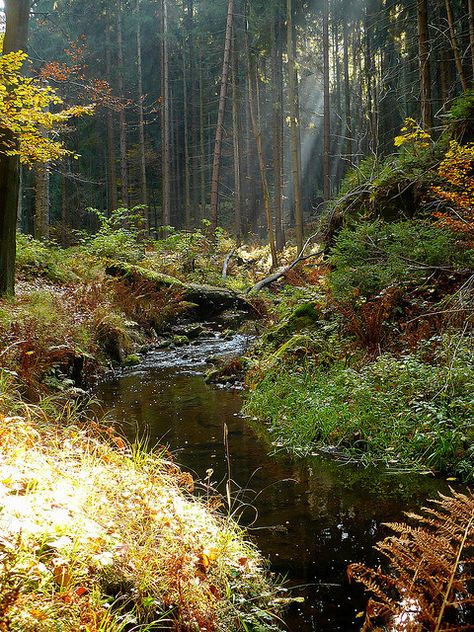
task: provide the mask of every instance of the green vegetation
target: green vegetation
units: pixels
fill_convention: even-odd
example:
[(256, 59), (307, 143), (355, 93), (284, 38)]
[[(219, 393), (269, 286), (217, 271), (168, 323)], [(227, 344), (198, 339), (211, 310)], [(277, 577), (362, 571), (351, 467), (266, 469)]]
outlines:
[[(280, 363), (270, 370), (251, 393), (245, 408), (246, 414), (262, 416), (262, 410), (269, 421), (269, 431), (275, 442), (299, 453), (308, 453), (322, 447), (336, 449), (342, 456), (353, 457), (365, 464), (377, 462), (392, 467), (403, 469), (407, 466), (424, 470), (429, 468), (446, 473), (454, 473), (469, 480), (474, 479), (474, 430), (472, 425), (474, 380), (474, 366), (470, 353), (473, 340), (469, 338), (463, 342), (463, 349), (457, 349), (456, 357), (447, 356), (437, 365), (424, 362), (413, 354), (397, 358), (389, 354), (382, 354), (373, 361), (356, 368), (339, 361), (326, 366), (316, 365), (309, 360), (302, 365), (282, 368)], [(457, 341), (450, 339), (442, 342), (455, 348)]]
[[(401, 470), (429, 470), (474, 481), (474, 435), (472, 425), (474, 410), (473, 310), (474, 306), (473, 282), (474, 248), (466, 221), (455, 231), (445, 213), (442, 225), (427, 213), (426, 199), (416, 204), (412, 198), (411, 219), (403, 218), (403, 208), (391, 218), (375, 206), (364, 217), (364, 205), (356, 207), (360, 214), (347, 207), (344, 217), (345, 225), (333, 234), (329, 253), (319, 275), (308, 265), (299, 269), (299, 277), (287, 280), (299, 286), (282, 294), (275, 320), (248, 361), (247, 384), (249, 390), (245, 410), (248, 414), (268, 421), (268, 431), (274, 444), (301, 454), (322, 450), (366, 465), (375, 463)], [(370, 199), (377, 204), (390, 193), (387, 187), (407, 181), (414, 185), (414, 157), (417, 152), (434, 157), (447, 146), (444, 138), (440, 143), (423, 148), (405, 143), (399, 155), (388, 158), (376, 177), (365, 164), (352, 176), (356, 197), (360, 188), (370, 192)], [(433, 167), (424, 172), (425, 191), (433, 198), (460, 177), (445, 184)], [(465, 196), (471, 191), (471, 183), (464, 178)], [(429, 188), (429, 183), (438, 182), (438, 188)], [(455, 195), (464, 202), (456, 185)], [(331, 266), (325, 275), (324, 265)]]

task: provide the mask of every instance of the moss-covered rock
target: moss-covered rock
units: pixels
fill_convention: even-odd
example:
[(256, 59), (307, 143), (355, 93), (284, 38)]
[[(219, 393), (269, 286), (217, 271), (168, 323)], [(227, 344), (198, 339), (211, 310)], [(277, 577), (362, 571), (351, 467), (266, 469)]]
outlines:
[(132, 353), (134, 354), (129, 354), (124, 360), (124, 362), (123, 362), (125, 366), (135, 366), (139, 364), (140, 364), (140, 357), (136, 354)]
[(279, 325), (267, 333), (266, 338), (267, 341), (275, 344), (281, 345), (296, 334), (305, 330), (310, 330), (314, 328), (320, 317), (313, 302), (309, 302), (298, 306), (290, 316)]

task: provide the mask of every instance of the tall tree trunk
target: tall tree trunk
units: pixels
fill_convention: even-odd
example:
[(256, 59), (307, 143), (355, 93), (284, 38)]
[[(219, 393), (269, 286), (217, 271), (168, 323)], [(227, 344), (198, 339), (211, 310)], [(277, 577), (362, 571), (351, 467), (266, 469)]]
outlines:
[(419, 63), (420, 85), (420, 94), (421, 110), (423, 126), (426, 131), (430, 131), (432, 126), (431, 80), (430, 76), (429, 53), (429, 40), (427, 10), (427, 0), (417, 0), (417, 7), (418, 40), (419, 50)]
[(471, 58), (472, 72), (472, 76), (474, 80), (474, 0), (468, 0), (469, 20), (469, 35)]
[[(199, 214), (198, 209), (201, 201), (201, 176), (200, 171), (201, 161), (199, 152), (200, 142), (199, 130), (200, 120), (200, 103), (197, 98), (197, 94), (199, 90), (197, 69), (198, 65), (196, 57), (194, 27), (194, 0), (186, 0), (187, 10), (186, 20), (187, 46), (188, 86), (189, 103), (188, 114), (191, 144), (189, 151), (190, 187), (191, 223), (193, 219), (193, 214), (197, 218)], [(202, 216), (204, 217), (205, 209), (202, 207)], [(204, 183), (206, 187), (206, 180), (203, 173)], [(202, 72), (202, 68), (199, 68), (199, 72)]]
[(297, 76), (294, 41), (294, 25), (292, 0), (287, 0), (287, 45), (288, 67), (288, 93), (290, 118), (291, 148), (292, 178), (293, 187), (294, 209), (297, 249), (299, 254), (303, 247), (303, 217), (301, 195), (301, 174), (299, 152), (299, 132), (297, 88)]
[(365, 9), (364, 32), (365, 30), (365, 52), (364, 67), (366, 84), (367, 100), (367, 107), (368, 129), (369, 135), (368, 149), (372, 154), (377, 154), (377, 122), (375, 84), (375, 76), (376, 70), (375, 65), (375, 61), (372, 49), (372, 40), (374, 24), (373, 3), (369, 2)]
[(49, 221), (50, 199), (50, 178), (49, 169), (47, 164), (38, 164), (35, 168), (35, 212), (34, 235), (36, 239), (43, 239), (47, 240), (49, 237)]
[[(0, 296), (14, 295), (15, 285), (16, 235), (20, 178), (19, 171), (19, 159), (15, 156), (5, 156), (6, 147), (16, 146), (17, 140), (10, 133), (0, 129), (2, 139), (0, 143)], [(3, 49), (3, 54), (27, 49), (30, 0), (5, 0), (6, 30), (4, 38)]]
[(272, 98), (273, 120), (273, 160), (274, 182), (274, 199), (275, 229), (276, 248), (279, 252), (284, 248), (285, 242), (283, 227), (283, 111), (283, 86), (282, 63), (282, 50), (283, 46), (282, 37), (282, 22), (281, 17), (278, 12), (278, 5), (275, 5), (274, 18), (272, 22)]
[[(256, 145), (260, 177), (265, 215), (267, 228), (267, 232), (271, 255), (272, 268), (276, 267), (278, 263), (277, 254), (275, 244), (271, 208), (270, 196), (266, 171), (266, 167), (263, 147), (260, 118), (256, 110), (252, 84), (258, 82), (258, 74), (251, 61), (247, 41), (247, 53), (249, 69), (248, 70), (248, 93), (250, 116)], [(258, 103), (258, 94), (257, 96), (257, 105)]]
[(191, 207), (190, 188), (191, 184), (190, 179), (190, 166), (189, 143), (188, 99), (188, 87), (187, 74), (186, 51), (187, 42), (183, 41), (182, 59), (183, 99), (183, 123), (184, 129), (183, 133), (184, 149), (184, 225), (186, 229), (190, 229), (191, 221), (190, 213)]
[[(108, 206), (109, 212), (118, 208), (117, 184), (116, 161), (115, 133), (113, 112), (109, 104), (106, 111), (107, 129), (107, 194)], [(108, 84), (112, 85), (112, 67), (111, 44), (111, 34), (112, 26), (110, 22), (110, 14), (107, 13), (108, 21), (105, 31), (105, 44), (106, 72)]]
[(323, 98), (324, 102), (323, 125), (323, 196), (326, 201), (330, 199), (331, 195), (331, 189), (330, 138), (330, 92), (329, 43), (329, 0), (324, 0), (323, 9), (323, 72), (324, 94)]
[(119, 113), (120, 149), (120, 164), (121, 186), (121, 203), (125, 208), (129, 208), (128, 173), (127, 144), (127, 127), (125, 107), (124, 88), (124, 58), (123, 47), (122, 24), (123, 10), (122, 1), (120, 1), (118, 8), (116, 21), (117, 25), (117, 67), (118, 89), (119, 95), (121, 100), (121, 104)]
[(237, 59), (238, 55), (235, 37), (232, 52), (232, 116), (234, 172), (234, 208), (235, 230), (237, 242), (240, 245), (242, 234), (242, 217), (241, 219), (242, 203), (241, 172), (241, 148), (240, 139), (241, 133), (240, 116), (238, 104), (237, 84), (238, 76), (238, 63)]
[(456, 66), (463, 92), (468, 91), (468, 84), (463, 70), (462, 61), (457, 41), (456, 32), (453, 13), (450, 0), (445, 0), (445, 4), (450, 36), (450, 41), (455, 61)]
[(163, 226), (169, 226), (171, 223), (171, 190), (170, 167), (170, 102), (169, 69), (169, 53), (168, 30), (168, 0), (162, 0), (162, 93), (163, 97), (162, 120), (162, 217)]
[(203, 220), (206, 216), (206, 175), (207, 169), (206, 152), (205, 148), (206, 144), (205, 129), (205, 117), (204, 94), (203, 67), (203, 61), (202, 53), (200, 50), (199, 79), (199, 149), (200, 171), (200, 195), (201, 217)]
[(222, 149), (222, 140), (223, 136), (227, 89), (229, 70), (230, 56), (232, 41), (233, 13), (233, 8), (234, 4), (233, 0), (228, 0), (228, 5), (226, 29), (223, 64), (216, 131), (211, 183), (211, 196), (210, 209), (211, 229), (213, 233), (216, 231), (218, 222), (219, 186)]
[[(140, 165), (140, 204), (148, 206), (147, 178), (146, 165), (145, 130), (144, 105), (142, 57), (141, 15), (140, 0), (136, 0), (136, 11), (137, 25), (136, 36), (137, 58), (138, 92), (139, 128), (139, 143)], [(143, 217), (148, 227), (148, 207), (143, 212)]]
[(351, 105), (351, 87), (349, 69), (349, 47), (348, 24), (348, 20), (347, 16), (343, 16), (343, 55), (344, 77), (345, 122), (346, 146), (346, 159), (350, 168), (352, 165), (352, 156), (353, 152), (352, 141), (352, 128)]

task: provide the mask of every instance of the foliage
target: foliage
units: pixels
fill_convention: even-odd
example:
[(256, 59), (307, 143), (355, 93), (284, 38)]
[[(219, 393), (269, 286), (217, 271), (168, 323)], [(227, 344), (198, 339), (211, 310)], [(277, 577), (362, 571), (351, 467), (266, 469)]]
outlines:
[[(333, 446), (339, 453), (366, 463), (381, 462), (395, 467), (430, 468), (445, 472), (456, 472), (465, 479), (472, 479), (474, 470), (473, 431), (472, 425), (474, 382), (474, 365), (469, 351), (472, 339), (446, 337), (433, 342), (438, 349), (436, 358), (424, 362), (422, 353), (396, 358), (389, 354), (383, 354), (370, 363), (355, 361), (347, 367), (350, 357), (346, 348), (345, 362), (315, 349), (306, 356), (304, 363), (282, 364), (278, 363), (265, 367), (249, 394), (245, 407), (246, 413), (269, 420), (269, 430), (274, 440), (297, 452), (310, 452), (316, 447)], [(255, 370), (248, 375), (247, 382), (255, 375)]]
[(443, 630), (472, 630), (472, 616), (474, 605), (474, 495), (469, 491), (465, 494), (451, 490), (451, 496), (440, 495), (440, 500), (431, 501), (431, 505), (422, 509), (422, 514), (408, 514), (415, 526), (404, 523), (393, 523), (386, 525), (395, 533), (376, 545), (376, 549), (389, 561), (389, 572), (369, 568), (362, 564), (351, 564), (348, 569), (349, 578), (361, 582), (372, 595), (367, 606), (363, 631), (388, 629), (395, 630), (424, 630), (436, 632)]
[(81, 243), (86, 254), (102, 259), (106, 259), (136, 263), (144, 257), (144, 244), (139, 240), (143, 233), (144, 228), (143, 207), (138, 206), (131, 209), (121, 208), (111, 211), (109, 215), (97, 209), (87, 209), (99, 219), (99, 230), (92, 236), (84, 232), (81, 235)]
[(99, 423), (88, 414), (87, 427), (83, 424), (84, 414), (66, 402), (44, 400), (37, 406), (25, 405), (15, 393), (12, 378), (0, 370), (0, 493), (2, 537), (0, 541), (0, 604), (2, 620), (11, 632), (36, 632), (56, 629), (113, 632), (164, 625), (169, 629), (238, 629), (240, 619), (248, 620), (250, 628), (265, 623), (273, 591), (261, 557), (237, 525), (191, 495), (194, 484), (192, 477), (178, 469), (165, 447), (146, 453), (141, 445), (130, 446), (106, 423)]
[(448, 231), (438, 229), (426, 221), (416, 220), (408, 220), (392, 223), (376, 220), (372, 222), (363, 222), (344, 228), (337, 237), (335, 245), (329, 259), (334, 268), (330, 281), (337, 299), (346, 299), (356, 295), (367, 298), (376, 295), (385, 288), (393, 284), (419, 282), (438, 267), (453, 268), (470, 264), (470, 254), (457, 247), (455, 237)]
[(18, 155), (21, 162), (31, 167), (36, 162), (45, 162), (59, 159), (64, 156), (73, 155), (50, 133), (55, 132), (72, 118), (76, 118), (94, 112), (91, 106), (75, 106), (55, 112), (51, 111), (64, 103), (51, 87), (42, 84), (36, 79), (22, 75), (21, 70), (27, 60), (27, 55), (21, 51), (0, 55), (0, 126), (12, 134), (13, 142), (7, 145), (4, 137), (2, 152), (8, 155)]
[(51, 243), (47, 244), (41, 241), (34, 239), (32, 236), (18, 233), (16, 243), (16, 264), (17, 272), (22, 279), (31, 279), (42, 277), (54, 282), (68, 282), (77, 281), (78, 277), (71, 268), (67, 253)]
[(474, 162), (474, 142), (462, 146), (454, 140), (450, 142), (449, 149), (439, 167), (438, 174), (442, 180), (443, 185), (432, 188), (437, 196), (450, 205), (446, 211), (438, 211), (434, 215), (437, 219), (436, 225), (459, 234), (461, 237), (465, 237), (471, 247), (474, 245), (474, 178), (473, 174)]
[(423, 130), (417, 122), (412, 118), (409, 117), (405, 119), (404, 125), (401, 129), (401, 134), (394, 139), (394, 143), (395, 147), (400, 147), (408, 145), (412, 146), (412, 148), (426, 148), (430, 145), (431, 138), (430, 134)]

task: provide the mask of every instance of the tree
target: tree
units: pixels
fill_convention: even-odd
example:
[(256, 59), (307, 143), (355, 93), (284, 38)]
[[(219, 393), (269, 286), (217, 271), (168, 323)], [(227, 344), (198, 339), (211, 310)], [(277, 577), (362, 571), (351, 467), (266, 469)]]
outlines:
[(419, 62), (420, 73), (421, 109), (423, 126), (426, 131), (430, 131), (432, 124), (431, 85), (429, 59), (429, 42), (427, 12), (427, 0), (418, 0), (417, 4), (418, 26)]
[[(16, 229), (20, 180), (18, 147), (19, 140), (14, 131), (5, 126), (5, 118), (2, 117), (0, 129), (0, 271), (0, 296), (13, 295), (15, 283), (16, 235)], [(5, 6), (6, 18), (6, 29), (3, 47), (3, 53), (4, 57), (17, 51), (26, 51), (28, 39), (28, 27), (30, 7), (30, 0), (6, 0)], [(8, 92), (2, 92), (2, 102), (8, 101), (11, 97)], [(8, 90), (3, 83), (4, 91)], [(14, 154), (10, 153), (13, 148)]]
[(234, 5), (233, 0), (228, 0), (227, 19), (221, 83), (215, 141), (211, 183), (211, 206), (210, 210), (211, 228), (212, 232), (216, 231), (218, 220), (219, 186), (222, 149), (222, 144), (226, 103), (226, 99), (230, 62), (230, 56), (232, 44), (232, 37)]
[(303, 216), (301, 194), (301, 176), (299, 152), (299, 143), (298, 96), (298, 81), (295, 56), (293, 5), (292, 0), (287, 0), (287, 46), (288, 68), (288, 92), (291, 138), (291, 154), (292, 176), (295, 220), (296, 226), (296, 238), (298, 253), (301, 252), (303, 245)]

